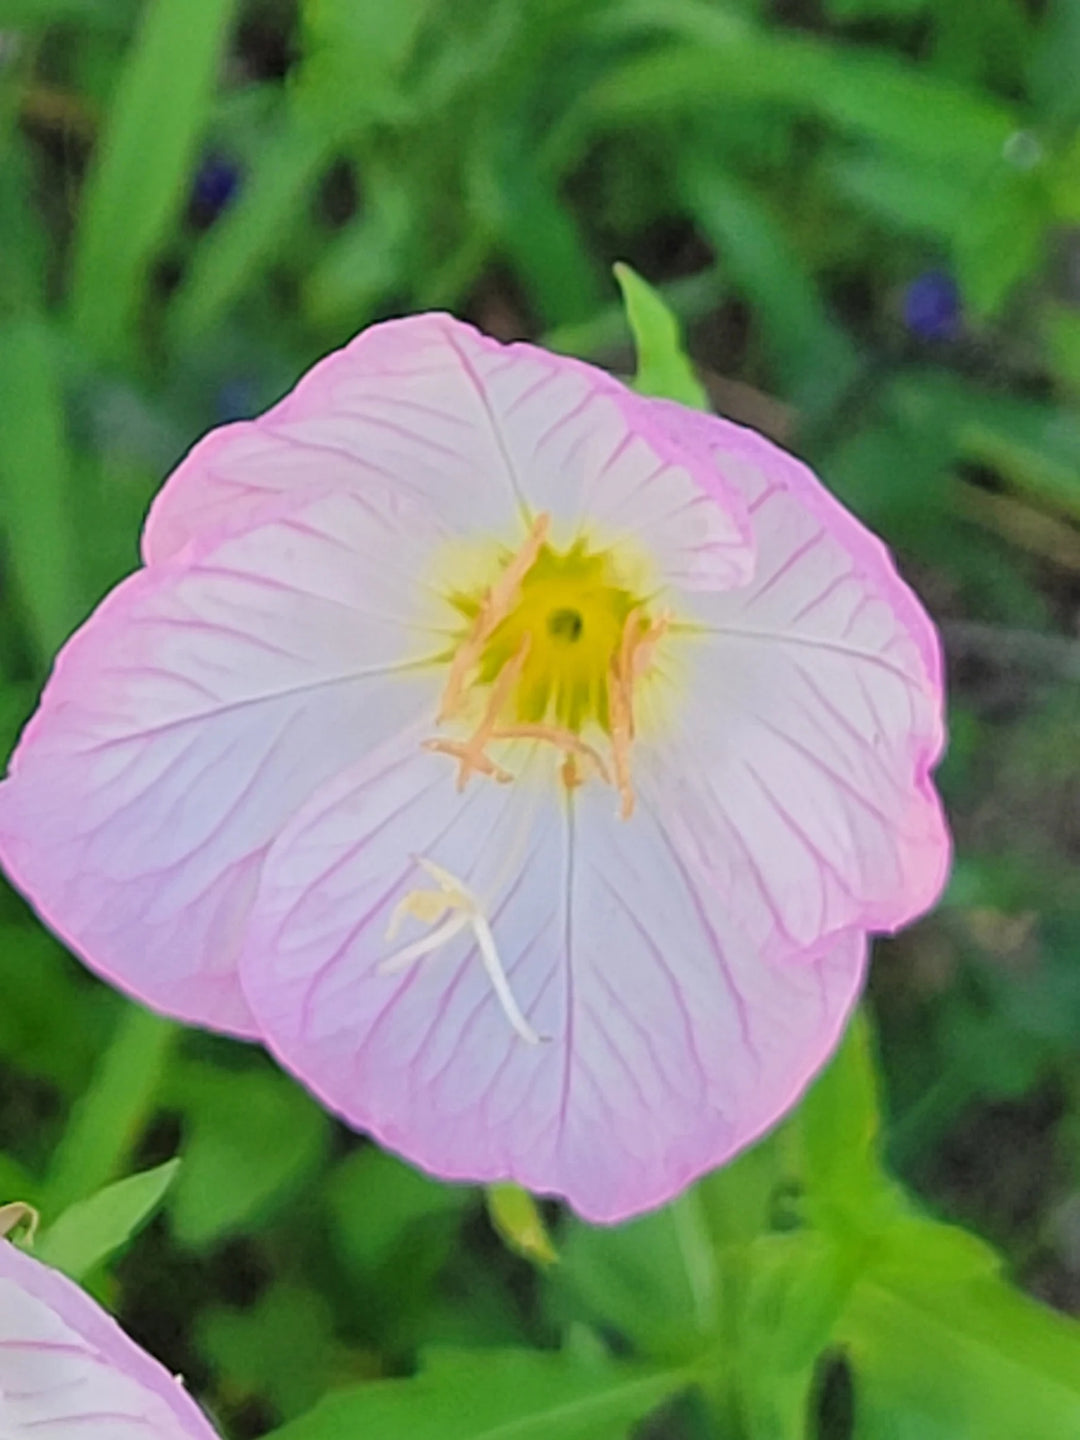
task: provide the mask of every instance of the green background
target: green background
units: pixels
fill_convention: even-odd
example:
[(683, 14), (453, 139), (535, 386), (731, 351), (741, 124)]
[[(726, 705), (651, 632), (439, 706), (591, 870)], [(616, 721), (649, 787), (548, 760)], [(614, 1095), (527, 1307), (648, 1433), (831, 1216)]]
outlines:
[[(1066, 1440), (1080, 1431), (1080, 1228), (1080, 4), (1072, 0), (70, 0), (0, 0), (0, 735), (10, 747), (59, 643), (135, 560), (138, 527), (153, 489), (199, 433), (269, 405), (318, 357), (376, 318), (434, 306), (632, 374), (634, 351), (611, 265), (628, 261), (676, 311), (712, 405), (805, 455), (834, 490), (888, 540), (942, 628), (949, 659), (951, 747), (940, 777), (958, 840), (954, 879), (936, 914), (877, 950), (867, 1015), (802, 1109), (765, 1143), (661, 1213), (616, 1230), (593, 1230), (520, 1194), (438, 1186), (339, 1128), (257, 1051), (148, 1018), (88, 977), (8, 892), (0, 896), (0, 1200), (32, 1201), (43, 1215), (36, 1253), (78, 1276), (197, 1394), (230, 1440), (281, 1430), (282, 1440), (604, 1440)], [(689, 383), (658, 313), (635, 291), (644, 384), (669, 390)]]

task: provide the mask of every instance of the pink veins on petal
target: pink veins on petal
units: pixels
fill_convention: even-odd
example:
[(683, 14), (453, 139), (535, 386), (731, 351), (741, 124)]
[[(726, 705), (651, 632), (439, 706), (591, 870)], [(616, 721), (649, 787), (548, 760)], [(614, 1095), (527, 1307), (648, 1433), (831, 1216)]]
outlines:
[(867, 934), (892, 931), (932, 905), (947, 873), (949, 841), (930, 775), (942, 745), (940, 661), (934, 629), (882, 546), (795, 459), (729, 422), (635, 396), (606, 373), (525, 345), (504, 346), (441, 314), (377, 325), (319, 364), (266, 416), (216, 431), (193, 448), (155, 500), (143, 539), (145, 567), (120, 585), (64, 649), (0, 789), (0, 852), (10, 875), (86, 963), (151, 1006), (193, 1022), (259, 1038), (335, 1112), (438, 1175), (481, 1181), (511, 1178), (607, 1221), (659, 1204), (772, 1125), (827, 1059), (861, 987)]
[(104, 1311), (72, 1281), (0, 1239), (0, 1433), (8, 1440), (153, 1440), (215, 1440), (216, 1433), (179, 1381), (136, 1345)]

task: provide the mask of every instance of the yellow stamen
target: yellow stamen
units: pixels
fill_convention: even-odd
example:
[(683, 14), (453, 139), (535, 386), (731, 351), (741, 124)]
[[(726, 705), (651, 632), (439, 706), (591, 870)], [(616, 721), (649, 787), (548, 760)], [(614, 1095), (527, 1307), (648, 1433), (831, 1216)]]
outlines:
[(437, 718), (437, 724), (459, 712), (464, 700), (469, 675), (479, 662), (486, 644), (497, 627), (513, 608), (522, 583), (535, 563), (545, 542), (550, 525), (550, 516), (544, 512), (536, 517), (525, 541), (484, 597), (469, 634), (453, 657)]

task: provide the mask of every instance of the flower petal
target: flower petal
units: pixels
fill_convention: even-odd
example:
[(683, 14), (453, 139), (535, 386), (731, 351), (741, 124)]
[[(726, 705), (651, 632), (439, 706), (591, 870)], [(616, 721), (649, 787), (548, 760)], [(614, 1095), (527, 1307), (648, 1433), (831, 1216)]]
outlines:
[(706, 589), (744, 583), (752, 573), (753, 551), (742, 502), (704, 454), (684, 450), (646, 404), (603, 371), (523, 344), (504, 346), (448, 316), (435, 314), (376, 325), (310, 370), (292, 393), (259, 420), (222, 428), (199, 443), (166, 484), (152, 509), (143, 541), (147, 561), (156, 564), (206, 528), (258, 516), (268, 493), (327, 482), (357, 489), (374, 504), (389, 505), (405, 497), (424, 507), (447, 532), (506, 540), (520, 532), (523, 515), (551, 512), (557, 544), (571, 541), (584, 514), (609, 538), (631, 538), (656, 561), (662, 581)]
[(0, 853), (10, 874), (45, 918), (95, 969), (146, 1002), (184, 1019), (250, 1034), (251, 1021), (235, 977), (235, 962), (265, 849), (291, 813), (323, 782), (426, 707), (434, 711), (441, 676), (437, 667), (418, 665), (446, 646), (444, 604), (419, 583), (433, 539), (414, 529), (396, 529), (351, 492), (327, 495), (303, 507), (278, 505), (278, 518), (215, 545), (209, 537), (178, 560), (141, 572), (120, 585), (61, 653), (38, 710), (13, 756), (10, 776), (0, 788)]
[(949, 863), (948, 833), (930, 775), (943, 741), (940, 655), (932, 624), (898, 575), (885, 548), (831, 498), (807, 469), (760, 438), (725, 422), (678, 411), (676, 422), (712, 451), (717, 464), (746, 497), (760, 558), (754, 581), (739, 591), (685, 597), (685, 610), (701, 628), (668, 641), (678, 695), (670, 697), (652, 749), (642, 746), (641, 787), (664, 810), (681, 850), (703, 866), (754, 943), (770, 958), (812, 950), (851, 926), (890, 932), (930, 906), (941, 890)]
[(165, 1440), (215, 1440), (214, 1430), (177, 1380), (133, 1342), (76, 1284), (5, 1242), (0, 1242), (0, 1434), (7, 1440)]
[[(286, 1066), (344, 1118), (438, 1175), (482, 1181), (511, 1178), (535, 1190), (562, 1195), (587, 1218), (610, 1222), (657, 1204), (749, 1142), (789, 1107), (832, 1048), (861, 982), (864, 942), (856, 932), (838, 937), (831, 950), (800, 966), (763, 964), (673, 845), (654, 811), (642, 805), (629, 823), (618, 820), (614, 792), (593, 780), (569, 798), (554, 785), (555, 755), (522, 742), (507, 763), (518, 779), (506, 786), (475, 781), (460, 795), (445, 757), (418, 748), (419, 732), (404, 735), (329, 785), (287, 827), (268, 856), (240, 976), (266, 1041)], [(486, 974), (472, 929), (447, 927), (445, 943), (401, 970), (386, 961), (428, 932), (417, 920), (391, 940), (386, 933), (409, 890), (429, 888), (428, 862), (451, 873), (482, 902), (514, 999), (542, 1040), (530, 1045), (515, 1032)]]

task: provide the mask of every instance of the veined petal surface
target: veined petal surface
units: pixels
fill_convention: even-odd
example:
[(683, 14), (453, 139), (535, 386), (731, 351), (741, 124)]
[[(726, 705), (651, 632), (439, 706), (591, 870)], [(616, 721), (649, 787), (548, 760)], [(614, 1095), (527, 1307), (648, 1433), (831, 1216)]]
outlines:
[(523, 519), (544, 511), (552, 516), (554, 543), (569, 544), (585, 528), (590, 537), (627, 542), (652, 560), (660, 582), (708, 590), (746, 582), (753, 570), (753, 547), (741, 499), (700, 450), (686, 450), (647, 405), (606, 373), (526, 344), (502, 345), (447, 315), (434, 314), (376, 325), (314, 367), (285, 399), (259, 419), (219, 429), (196, 446), (164, 487), (152, 510), (144, 537), (144, 555), (153, 564), (174, 553), (206, 528), (239, 523), (260, 514), (269, 493), (326, 483), (355, 489), (380, 506), (410, 499), (450, 534), (503, 538), (519, 533)]
[[(542, 1192), (561, 1194), (585, 1217), (609, 1222), (660, 1203), (757, 1136), (789, 1106), (830, 1052), (860, 986), (865, 945), (861, 934), (849, 931), (804, 965), (769, 964), (730, 923), (722, 899), (673, 846), (658, 812), (644, 804), (629, 824), (618, 819), (613, 791), (595, 784), (561, 796), (550, 783), (551, 752), (522, 742), (510, 766), (518, 773), (514, 785), (473, 784), (459, 796), (444, 757), (426, 753), (406, 733), (329, 785), (288, 824), (268, 856), (240, 973), (249, 1002), (269, 1046), (333, 1111), (439, 1175), (488, 1181), (509, 1178)], [(497, 998), (468, 925), (402, 970), (385, 967), (400, 947), (432, 932), (415, 920), (391, 940), (387, 926), (409, 890), (432, 888), (418, 854), (453, 874), (482, 904), (512, 993), (541, 1041), (530, 1045), (513, 1029)]]
[(215, 1440), (215, 1431), (178, 1380), (142, 1350), (75, 1283), (0, 1240), (0, 1435), (6, 1440)]
[(837, 503), (805, 467), (758, 436), (720, 420), (653, 401), (686, 441), (709, 448), (719, 469), (745, 496), (759, 553), (754, 580), (738, 590), (689, 596), (688, 625), (672, 650), (679, 696), (665, 710), (666, 734), (658, 730), (653, 760), (643, 773), (643, 791), (663, 810), (681, 851), (700, 865), (764, 957), (812, 954), (852, 925), (875, 932), (892, 931), (932, 905), (944, 882), (950, 855), (948, 831), (929, 775), (943, 744), (941, 666), (935, 631), (881, 544)]
[(440, 681), (437, 670), (423, 664), (447, 644), (438, 627), (454, 613), (418, 581), (437, 538), (415, 517), (404, 527), (388, 521), (353, 491), (335, 491), (291, 508), (279, 501), (277, 517), (216, 544), (208, 537), (180, 559), (138, 573), (118, 587), (60, 654), (39, 708), (23, 735), (0, 793), (0, 848), (6, 868), (47, 921), (97, 970), (135, 996), (177, 1017), (250, 1035), (252, 1026), (234, 971), (264, 853), (287, 819), (318, 786), (424, 710), (433, 711)]

